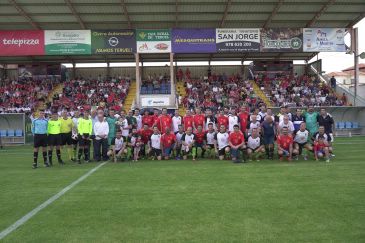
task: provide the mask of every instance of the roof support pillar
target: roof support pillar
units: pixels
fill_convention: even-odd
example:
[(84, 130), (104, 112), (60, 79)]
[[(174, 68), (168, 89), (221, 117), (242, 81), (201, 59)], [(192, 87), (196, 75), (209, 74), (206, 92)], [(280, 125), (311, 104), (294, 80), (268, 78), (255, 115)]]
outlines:
[(358, 46), (358, 28), (354, 28), (352, 33), (352, 37), (354, 46), (353, 51), (354, 49), (354, 101), (353, 106), (356, 106), (357, 92), (357, 88), (359, 80), (359, 56), (358, 51), (359, 53)]
[(176, 96), (175, 82), (174, 65), (173, 66), (174, 60), (174, 53), (170, 53), (170, 72), (171, 94), (172, 99), (171, 100), (172, 106), (175, 106)]
[(140, 108), (140, 95), (141, 79), (139, 63), (139, 57), (140, 59), (139, 53), (137, 53), (135, 54), (136, 70), (136, 89), (135, 104), (137, 108)]

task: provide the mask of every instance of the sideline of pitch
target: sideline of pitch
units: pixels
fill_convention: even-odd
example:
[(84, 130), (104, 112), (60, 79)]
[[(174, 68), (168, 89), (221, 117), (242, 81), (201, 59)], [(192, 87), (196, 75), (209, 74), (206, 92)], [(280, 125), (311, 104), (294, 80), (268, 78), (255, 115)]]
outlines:
[(69, 185), (64, 188), (59, 192), (38, 206), (11, 225), (7, 228), (0, 232), (0, 240), (1, 240), (25, 223), (43, 209), (45, 208), (52, 203), (62, 196), (68, 191), (84, 180), (108, 162), (104, 162), (99, 165), (95, 167), (90, 170), (85, 174)]

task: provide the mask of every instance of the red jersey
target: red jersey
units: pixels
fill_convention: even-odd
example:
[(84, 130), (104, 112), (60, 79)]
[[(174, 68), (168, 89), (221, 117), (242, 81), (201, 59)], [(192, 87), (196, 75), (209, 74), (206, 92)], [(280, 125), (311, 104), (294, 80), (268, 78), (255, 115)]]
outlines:
[(161, 142), (163, 146), (163, 148), (168, 148), (172, 146), (176, 141), (176, 137), (175, 134), (171, 133), (167, 134), (166, 133), (161, 136)]
[(141, 130), (140, 129), (138, 133), (141, 135), (141, 136), (143, 143), (146, 144), (149, 142), (150, 138), (153, 133), (153, 130), (151, 129), (146, 129), (148, 130), (142, 129)]
[(194, 133), (195, 135), (195, 140), (197, 144), (203, 144), (205, 136), (205, 132), (203, 130), (202, 132), (198, 132)]
[(205, 116), (202, 114), (198, 114), (196, 115), (195, 115), (193, 119), (194, 119), (194, 124), (196, 129), (200, 124), (204, 129)]
[(193, 127), (193, 124), (194, 120), (193, 116), (184, 116), (183, 120), (184, 130), (186, 131), (188, 127)]
[(156, 124), (157, 126), (158, 122), (159, 116), (154, 114), (155, 115), (151, 115), (151, 118), (153, 122), (153, 124)]
[(249, 114), (245, 112), (246, 113), (239, 113), (238, 116), (240, 120), (240, 125), (242, 133), (243, 132), (245, 132), (247, 128), (248, 118), (249, 120)]
[(326, 147), (328, 146), (324, 143), (320, 144), (317, 142), (315, 142), (314, 145), (314, 151), (316, 152), (322, 150), (324, 150), (325, 146)]
[(157, 125), (159, 129), (162, 133), (166, 133), (165, 132), (166, 127), (169, 127), (171, 130), (172, 124), (172, 118), (168, 115), (160, 115), (160, 118), (159, 116)]
[(229, 135), (229, 140), (232, 144), (232, 145), (236, 146), (241, 144), (245, 141), (243, 133), (240, 131), (236, 132), (231, 132)]
[(227, 117), (223, 115), (219, 115), (217, 118), (218, 128), (222, 125), (223, 125), (227, 128), (228, 128), (229, 122), (229, 121), (228, 117)]
[(277, 142), (280, 147), (285, 150), (288, 150), (290, 145), (293, 144), (293, 137), (290, 135), (279, 135), (277, 138)]
[(143, 115), (142, 119), (142, 123), (143, 125), (146, 124), (151, 128), (153, 125), (154, 121), (154, 117), (150, 115)]

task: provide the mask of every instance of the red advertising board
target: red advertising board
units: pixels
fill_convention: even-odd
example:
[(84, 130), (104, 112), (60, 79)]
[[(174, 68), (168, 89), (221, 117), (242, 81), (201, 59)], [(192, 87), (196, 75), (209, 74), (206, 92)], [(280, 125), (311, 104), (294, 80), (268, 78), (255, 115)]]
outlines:
[(38, 55), (44, 55), (45, 53), (44, 48), (45, 50), (44, 39), (44, 31), (40, 30), (21, 30), (17, 31), (0, 31), (0, 56), (15, 56)]

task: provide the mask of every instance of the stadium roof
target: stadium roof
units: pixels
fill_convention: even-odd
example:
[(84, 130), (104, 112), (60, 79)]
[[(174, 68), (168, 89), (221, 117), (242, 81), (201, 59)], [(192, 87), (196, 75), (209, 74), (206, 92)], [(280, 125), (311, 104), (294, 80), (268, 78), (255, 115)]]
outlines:
[[(254, 1), (242, 0), (109, 0), (0, 0), (0, 30), (31, 29), (101, 29), (152, 28), (214, 28), (218, 27), (231, 28), (292, 27), (351, 27), (365, 16), (365, 0), (258, 0)], [(312, 58), (316, 53), (257, 53), (221, 54), (181, 54), (175, 57), (179, 60), (248, 60), (257, 59), (304, 60)], [(115, 61), (134, 61), (133, 55), (111, 55), (109, 56), (85, 56), (59, 57), (53, 56), (31, 57), (0, 57), (0, 63), (42, 61), (67, 61), (86, 62)], [(142, 59), (148, 61), (155, 61), (168, 60), (168, 55), (157, 54), (142, 55)]]

